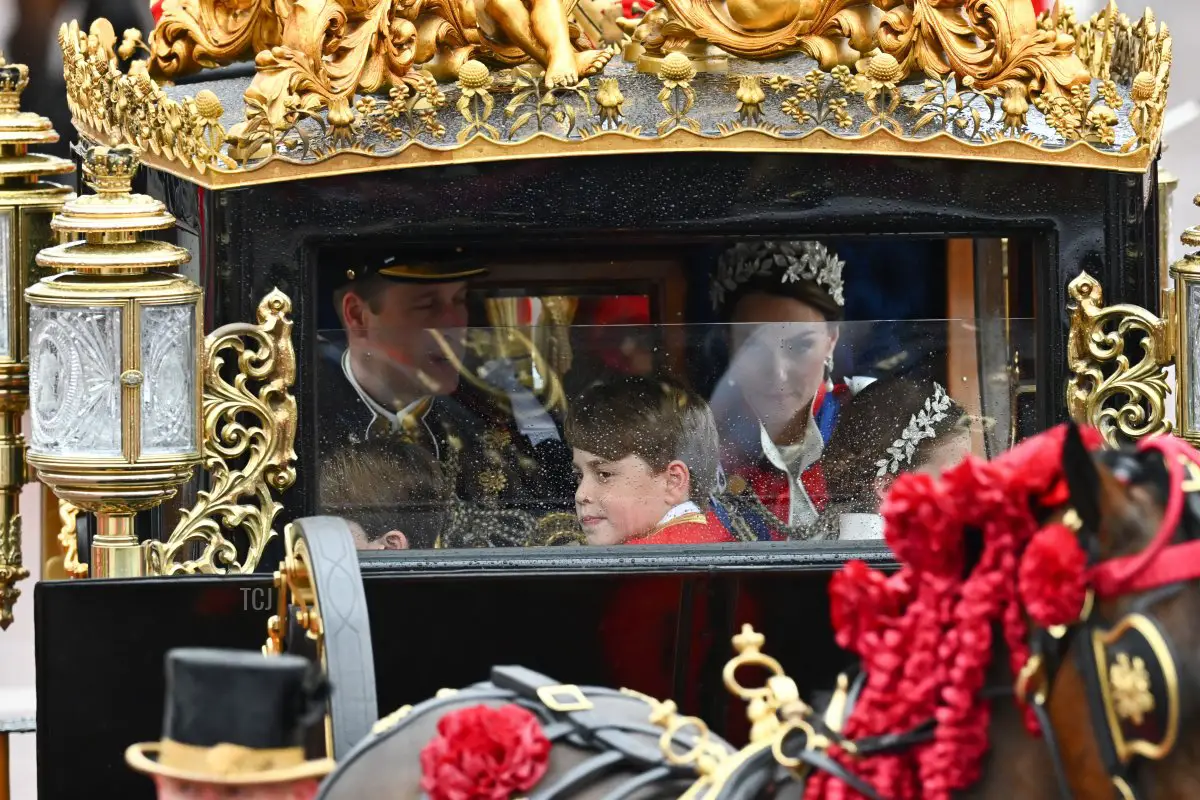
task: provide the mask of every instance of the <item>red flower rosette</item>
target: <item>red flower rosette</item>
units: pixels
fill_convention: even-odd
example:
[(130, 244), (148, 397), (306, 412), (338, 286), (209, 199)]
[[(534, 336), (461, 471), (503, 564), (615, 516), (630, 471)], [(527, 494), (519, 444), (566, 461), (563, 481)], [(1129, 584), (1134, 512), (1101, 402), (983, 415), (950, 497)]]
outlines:
[(956, 524), (957, 515), (953, 498), (934, 477), (923, 473), (904, 473), (897, 477), (881, 505), (880, 513), (884, 519), (884, 531), (887, 544), (901, 562), (921, 571), (944, 576), (957, 574), (962, 569), (963, 549), (962, 527)]
[(848, 561), (832, 578), (829, 589), (831, 604), (831, 619), (838, 645), (854, 652), (862, 653), (861, 640), (863, 634), (878, 629), (886, 619), (899, 613), (897, 600), (889, 587), (887, 576), (859, 560)]
[(1078, 620), (1086, 599), (1087, 583), (1087, 557), (1074, 532), (1062, 524), (1054, 523), (1041, 530), (1033, 536), (1020, 561), (1018, 577), (1018, 586), (1021, 600), (1031, 619), (1041, 627), (1070, 624)]
[(511, 704), (496, 708), (481, 705), (452, 712), (441, 718), (437, 727), (438, 733), (420, 753), (422, 773), (421, 788), (432, 800), (508, 800), (515, 794), (524, 794), (534, 787), (546, 773), (551, 746), (534, 714), (516, 705)]

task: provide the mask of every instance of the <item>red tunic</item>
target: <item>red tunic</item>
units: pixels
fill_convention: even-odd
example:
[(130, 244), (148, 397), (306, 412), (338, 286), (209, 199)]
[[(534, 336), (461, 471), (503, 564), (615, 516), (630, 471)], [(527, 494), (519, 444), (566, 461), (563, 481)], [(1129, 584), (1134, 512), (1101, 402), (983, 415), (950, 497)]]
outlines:
[[(654, 576), (630, 576), (621, 580), (599, 631), (605, 645), (609, 678), (613, 684), (635, 689), (660, 699), (672, 698), (690, 713), (699, 712), (699, 684), (700, 672), (714, 644), (711, 636), (707, 592), (699, 589), (688, 595), (690, 626), (685, 632), (680, 630), (680, 605), (684, 600), (685, 583), (701, 584), (706, 579), (698, 576), (658, 575)], [(689, 512), (670, 520), (647, 534), (625, 541), (630, 545), (688, 545), (722, 543), (736, 541), (712, 512)], [(680, 666), (685, 675), (688, 692), (683, 696), (673, 697), (675, 672)], [(676, 666), (680, 646), (688, 655), (685, 664)]]
[[(740, 494), (747, 486), (752, 489), (766, 508), (782, 521), (790, 520), (792, 478), (773, 464), (763, 455), (756, 464), (746, 465), (730, 471), (729, 488), (735, 494)], [(837, 384), (830, 390), (822, 387), (814, 399), (811, 412), (823, 441), (827, 443), (841, 408), (853, 398), (852, 388), (845, 384)], [(815, 510), (819, 513), (825, 509), (829, 499), (827, 486), (819, 459), (799, 475), (800, 482)], [(777, 540), (785, 538), (781, 532), (770, 530), (771, 538)]]
[(696, 512), (687, 513), (670, 520), (644, 535), (626, 540), (625, 544), (637, 545), (656, 544), (706, 544), (736, 541), (711, 510), (706, 513)]

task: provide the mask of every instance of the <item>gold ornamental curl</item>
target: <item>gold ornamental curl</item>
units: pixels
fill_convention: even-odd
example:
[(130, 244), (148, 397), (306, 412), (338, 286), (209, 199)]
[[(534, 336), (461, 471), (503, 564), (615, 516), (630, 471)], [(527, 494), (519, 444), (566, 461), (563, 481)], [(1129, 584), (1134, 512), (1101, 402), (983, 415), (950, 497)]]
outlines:
[[(147, 546), (148, 573), (154, 574), (251, 572), (257, 565), (269, 540), (274, 537), (273, 522), (281, 507), (271, 494), (288, 488), (295, 482), (296, 401), (290, 391), (296, 376), (296, 361), (292, 341), (291, 300), (276, 288), (259, 303), (257, 324), (231, 323), (207, 335), (202, 368), (205, 384), (203, 409), (204, 427), (204, 467), (210, 478), (210, 490), (200, 492), (197, 504), (185, 513), (166, 543), (150, 542)], [(249, 545), (244, 561), (238, 562), (236, 545), (223, 535), (224, 528), (244, 530)], [(237, 372), (231, 383), (224, 376), (227, 352), (236, 353)], [(199, 557), (190, 560), (182, 558), (196, 542), (204, 545)], [(248, 427), (243, 421), (248, 414), (258, 421)], [(238, 470), (230, 466), (243, 457), (246, 463)], [(256, 394), (248, 385), (251, 380), (261, 385)]]
[[(1173, 349), (1167, 321), (1138, 306), (1127, 304), (1104, 307), (1102, 289), (1097, 280), (1084, 271), (1068, 284), (1070, 319), (1068, 346), (1068, 363), (1071, 374), (1067, 391), (1068, 410), (1073, 420), (1099, 428), (1108, 446), (1118, 446), (1121, 437), (1135, 439), (1154, 434), (1171, 432), (1172, 424), (1166, 417), (1166, 398), (1169, 393), (1166, 368), (1172, 361)], [(1139, 335), (1142, 352), (1141, 357), (1133, 361), (1125, 351), (1130, 334)]]

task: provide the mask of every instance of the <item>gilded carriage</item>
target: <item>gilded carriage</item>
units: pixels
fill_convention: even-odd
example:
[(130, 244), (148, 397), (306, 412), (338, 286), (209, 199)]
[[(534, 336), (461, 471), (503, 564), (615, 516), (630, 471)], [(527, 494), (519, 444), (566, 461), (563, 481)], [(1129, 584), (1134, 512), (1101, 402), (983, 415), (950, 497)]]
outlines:
[[(1167, 270), (1165, 200), (1173, 183), (1158, 167), (1173, 40), (1152, 12), (1135, 21), (1111, 6), (1086, 20), (1065, 9), (1037, 17), (1029, 0), (821, 0), (773, 3), (666, 0), (633, 20), (598, 2), (298, 2), (285, 4), (165, 0), (153, 33), (116, 32), (102, 20), (61, 29), (68, 100), (78, 132), (79, 197), (38, 205), (63, 242), (13, 235), (7, 307), (20, 308), (25, 284), (53, 269), (65, 275), (32, 288), (28, 344), (25, 311), (11, 314), (9, 426), (29, 401), (36, 420), (29, 460), (62, 517), (45, 534), (66, 571), (88, 579), (41, 582), (28, 609), (38, 617), (39, 792), (48, 799), (74, 792), (72, 775), (50, 768), (63, 753), (128, 797), (150, 789), (121, 766), (124, 747), (159, 730), (162, 654), (181, 644), (296, 650), (320, 658), (337, 687), (327, 728), (329, 753), (342, 757), (388, 712), (511, 661), (575, 681), (672, 696), (732, 741), (745, 734), (718, 686), (724, 659), (712, 650), (752, 617), (802, 688), (828, 684), (845, 662), (829, 637), (826, 590), (830, 573), (849, 558), (890, 563), (882, 540), (832, 536), (694, 546), (578, 547), (569, 489), (533, 500), (556, 507), (513, 533), (492, 531), (533, 514), (507, 494), (523, 478), (486, 465), (465, 470), (487, 513), (464, 510), (424, 548), (354, 552), (324, 461), (347, 340), (341, 290), (365, 253), (415, 254), (447, 275), (471, 258), (463, 348), (446, 356), (465, 386), (517, 415), (518, 395), (557, 415), (604, 369), (667, 376), (710, 396), (729, 357), (730, 325), (715, 309), (741, 278), (721, 271), (721, 254), (743, 242), (821, 242), (834, 252), (846, 314), (834, 367), (847, 374), (921, 373), (978, 422), (970, 448), (986, 456), (1070, 416), (1096, 423), (1113, 443), (1169, 428), (1167, 367), (1174, 362), (1181, 391), (1175, 423), (1186, 436), (1198, 433), (1188, 343), (1196, 266), (1190, 257)], [(15, 111), (25, 72), (1, 71), (3, 173), (38, 179), (66, 167), (31, 161), (29, 123)], [(655, 653), (632, 664), (611, 643), (639, 591), (666, 608), (659, 627), (641, 632)], [(83, 720), (70, 692), (83, 651), (96, 693)], [(450, 436), (504, 449), (513, 433), (470, 429)], [(95, 328), (84, 351), (72, 334), (87, 303)], [(104, 443), (77, 422), (108, 413)], [(93, 393), (53, 391), (77, 373)], [(21, 573), (6, 543), (0, 577)], [(44, 391), (24, 399), (28, 368)], [(166, 267), (183, 276), (148, 280)]]

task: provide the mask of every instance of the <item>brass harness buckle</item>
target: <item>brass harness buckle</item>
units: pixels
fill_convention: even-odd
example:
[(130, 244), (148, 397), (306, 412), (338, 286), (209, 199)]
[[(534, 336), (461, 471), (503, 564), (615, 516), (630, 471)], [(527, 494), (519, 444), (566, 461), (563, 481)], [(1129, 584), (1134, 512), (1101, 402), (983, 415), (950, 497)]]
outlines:
[(577, 685), (571, 684), (540, 687), (537, 691), (538, 698), (546, 707), (553, 711), (563, 713), (592, 710), (594, 706), (592, 702), (585, 697)]

